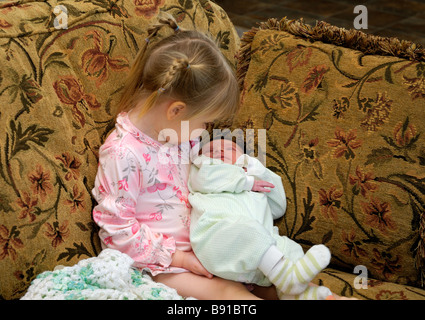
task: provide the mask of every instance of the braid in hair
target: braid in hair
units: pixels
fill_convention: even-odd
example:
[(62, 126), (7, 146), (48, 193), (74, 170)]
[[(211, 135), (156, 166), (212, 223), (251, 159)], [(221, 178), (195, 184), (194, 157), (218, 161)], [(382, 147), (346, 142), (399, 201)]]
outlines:
[[(187, 57), (178, 58), (174, 59), (164, 77), (164, 79), (162, 84), (157, 93), (161, 93), (167, 90), (171, 86), (175, 76), (180, 70), (184, 70), (189, 68), (189, 62)], [(182, 32), (174, 19), (170, 17), (160, 17), (157, 24), (152, 25), (148, 30), (149, 39), (157, 34), (160, 29), (165, 26), (169, 26), (176, 33)]]
[[(161, 85), (158, 89), (153, 91), (147, 99), (145, 103), (148, 109), (155, 103), (158, 98), (158, 96), (166, 91), (171, 87), (174, 77), (178, 71), (184, 68), (188, 69), (188, 60), (186, 56), (186, 59), (175, 59), (166, 73), (163, 81)], [(158, 32), (164, 27), (170, 27), (175, 33), (179, 33), (181, 30), (174, 19), (171, 15), (164, 15), (158, 18), (158, 23), (151, 25), (148, 29), (148, 37), (144, 40), (146, 41), (144, 49), (142, 54), (145, 54), (146, 49), (150, 42), (153, 37), (157, 36)], [(143, 113), (140, 113), (139, 116), (143, 116)], [(141, 87), (144, 83), (140, 83)]]
[[(179, 33), (181, 30), (172, 16), (168, 14), (163, 14), (163, 16), (158, 19), (158, 23), (151, 25), (148, 29), (148, 33), (143, 46), (136, 56), (130, 75), (127, 79), (119, 106), (118, 113), (132, 108), (134, 104), (133, 98), (134, 99), (138, 90), (143, 87), (143, 79), (141, 70), (143, 70), (147, 59), (146, 52), (151, 41), (158, 33), (162, 27), (167, 26), (174, 30), (175, 33)], [(150, 104), (155, 102), (157, 97), (158, 93), (165, 91), (163, 86), (161, 86), (158, 91), (154, 92), (148, 99)]]
[[(160, 95), (167, 91), (171, 90), (176, 79), (178, 74), (183, 71), (189, 71), (189, 62), (187, 57), (183, 57), (181, 58), (175, 58), (164, 75), (162, 83), (158, 90), (154, 90), (147, 99), (145, 103), (148, 109), (154, 104)], [(142, 112), (139, 116), (143, 116)]]
[(157, 35), (158, 31), (164, 26), (168, 26), (176, 32), (180, 32), (180, 27), (179, 27), (174, 19), (170, 15), (164, 16), (164, 13), (163, 16), (159, 17), (158, 22), (158, 23), (151, 25), (148, 29), (148, 37), (149, 39)]
[(188, 70), (189, 68), (189, 62), (187, 57), (182, 57), (184, 58), (177, 58), (173, 61), (168, 70), (165, 74), (164, 78), (163, 83), (160, 87), (165, 90), (169, 89), (170, 85), (171, 87), (177, 73), (181, 71)]

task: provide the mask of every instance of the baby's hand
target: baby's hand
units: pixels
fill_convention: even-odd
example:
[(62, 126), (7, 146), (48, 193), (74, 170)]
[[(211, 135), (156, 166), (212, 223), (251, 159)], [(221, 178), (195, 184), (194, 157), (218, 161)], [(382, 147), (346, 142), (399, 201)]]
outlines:
[(252, 189), (252, 191), (259, 192), (270, 192), (270, 189), (265, 189), (268, 188), (274, 188), (275, 186), (271, 183), (265, 181), (259, 180), (255, 180)]

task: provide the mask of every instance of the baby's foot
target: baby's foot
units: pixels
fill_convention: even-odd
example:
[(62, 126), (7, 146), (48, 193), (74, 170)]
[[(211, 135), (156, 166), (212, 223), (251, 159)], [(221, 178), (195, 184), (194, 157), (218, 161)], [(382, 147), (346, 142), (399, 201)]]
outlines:
[(279, 292), (278, 295), (280, 300), (326, 300), (333, 296), (332, 292), (326, 287), (322, 286), (308, 286), (305, 291), (298, 295), (279, 295)]
[(323, 245), (318, 245), (311, 247), (304, 256), (298, 260), (294, 262), (283, 257), (272, 269), (268, 275), (269, 280), (275, 285), (280, 295), (298, 295), (305, 291), (310, 283), (315, 277), (319, 273), (329, 264), (331, 256), (329, 249)]

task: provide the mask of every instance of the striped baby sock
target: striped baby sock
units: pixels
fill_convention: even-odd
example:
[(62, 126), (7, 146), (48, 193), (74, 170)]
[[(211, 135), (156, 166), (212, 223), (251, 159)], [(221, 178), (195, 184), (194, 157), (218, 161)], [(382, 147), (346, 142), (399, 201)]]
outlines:
[[(306, 254), (301, 258), (299, 260), (293, 261), (284, 257), (274, 245), (264, 255), (260, 264), (259, 268), (276, 287), (279, 295), (298, 295), (305, 291), (313, 278), (329, 264), (331, 256), (328, 248), (323, 245), (315, 245), (308, 250)], [(277, 261), (272, 267), (270, 261)], [(277, 260), (277, 256), (281, 257)], [(265, 263), (265, 261), (269, 261), (269, 263)]]
[(301, 294), (297, 295), (284, 295), (278, 292), (278, 296), (280, 300), (322, 300), (333, 299), (333, 295), (331, 291), (326, 287), (322, 286), (308, 286)]

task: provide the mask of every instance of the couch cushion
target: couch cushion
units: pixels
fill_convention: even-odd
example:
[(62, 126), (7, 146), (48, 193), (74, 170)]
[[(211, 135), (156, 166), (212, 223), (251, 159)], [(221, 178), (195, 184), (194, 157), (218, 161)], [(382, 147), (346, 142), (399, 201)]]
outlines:
[(7, 299), (19, 298), (36, 275), (57, 265), (74, 265), (78, 260), (97, 255), (100, 249), (96, 228), (91, 217), (93, 203), (91, 192), (98, 165), (98, 149), (113, 126), (113, 118), (122, 83), (137, 52), (145, 42), (147, 26), (160, 10), (173, 14), (183, 28), (209, 31), (218, 41), (225, 55), (235, 64), (234, 56), (239, 44), (237, 33), (224, 11), (212, 2), (204, 0), (195, 1), (161, 0), (148, 2), (135, 0), (115, 1), (99, 0), (90, 2), (60, 1), (61, 6), (56, 7), (56, 1), (29, 2), (3, 1), (0, 6), (0, 64), (0, 122), (3, 129), (0, 135), (0, 265), (0, 298)]
[(383, 281), (368, 278), (366, 273), (357, 272), (356, 274), (345, 272), (331, 268), (327, 268), (318, 275), (312, 282), (318, 285), (322, 285), (332, 289), (335, 294), (346, 297), (353, 297), (362, 300), (425, 300), (425, 290), (415, 287)]
[(307, 249), (313, 244), (324, 243), (330, 248), (333, 256), (331, 263), (338, 268), (352, 271), (357, 264), (366, 266), (370, 275), (376, 279), (419, 286), (424, 271), (425, 189), (425, 50), (409, 42), (371, 36), (355, 30), (348, 31), (321, 22), (311, 27), (301, 21), (272, 19), (244, 34), (239, 55), (238, 74), (241, 87), (243, 104), (234, 128), (253, 129), (260, 138), (260, 129), (267, 129), (264, 146), (259, 139), (256, 146), (267, 153), (266, 165), (282, 177), (288, 202), (286, 215), (276, 223), (281, 233), (297, 241)]

